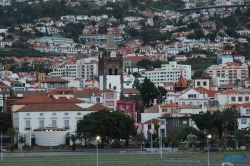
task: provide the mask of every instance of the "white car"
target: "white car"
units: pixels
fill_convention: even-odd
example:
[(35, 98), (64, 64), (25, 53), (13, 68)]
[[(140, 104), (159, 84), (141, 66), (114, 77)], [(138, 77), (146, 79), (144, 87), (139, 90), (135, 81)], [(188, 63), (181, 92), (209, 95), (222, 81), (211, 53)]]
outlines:
[(0, 151), (1, 153), (1, 151), (6, 152), (6, 150), (1, 148)]

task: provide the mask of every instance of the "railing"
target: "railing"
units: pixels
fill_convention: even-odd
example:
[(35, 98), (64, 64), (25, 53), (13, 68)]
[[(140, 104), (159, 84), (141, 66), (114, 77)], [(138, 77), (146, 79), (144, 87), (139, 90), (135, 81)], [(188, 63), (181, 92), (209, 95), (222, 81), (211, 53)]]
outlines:
[(70, 130), (71, 127), (69, 126), (65, 126), (64, 129)]
[(24, 131), (31, 131), (33, 129), (30, 127), (24, 127)]

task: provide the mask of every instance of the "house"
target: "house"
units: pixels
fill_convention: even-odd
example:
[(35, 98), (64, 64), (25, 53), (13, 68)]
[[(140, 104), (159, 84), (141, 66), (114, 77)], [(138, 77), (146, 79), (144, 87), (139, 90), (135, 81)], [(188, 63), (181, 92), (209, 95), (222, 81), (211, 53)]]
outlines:
[(216, 29), (216, 25), (214, 20), (213, 22), (212, 20), (210, 21), (205, 21), (200, 23), (200, 25), (201, 27), (206, 29), (207, 28), (214, 30)]
[[(22, 107), (16, 110), (13, 114), (13, 125), (16, 130), (22, 135), (26, 134), (26, 141), (31, 143), (31, 136), (36, 139), (34, 143), (33, 141), (33, 145), (36, 144), (40, 146), (58, 146), (62, 144), (67, 144), (66, 139), (67, 133), (72, 133), (76, 131), (76, 125), (78, 121), (82, 119), (84, 115), (104, 108), (109, 109), (99, 104), (91, 104), (93, 105), (85, 104), (86, 105), (71, 103), (35, 103), (33, 104), (29, 104)], [(31, 144), (28, 145), (31, 146)]]

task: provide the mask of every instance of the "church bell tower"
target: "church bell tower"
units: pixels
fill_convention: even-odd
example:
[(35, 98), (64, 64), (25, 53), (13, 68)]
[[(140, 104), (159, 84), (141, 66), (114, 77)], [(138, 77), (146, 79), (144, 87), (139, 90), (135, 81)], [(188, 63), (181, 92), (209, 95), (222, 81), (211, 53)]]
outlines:
[(117, 92), (118, 99), (120, 99), (120, 95), (122, 94), (123, 90), (123, 59), (122, 54), (118, 54), (116, 46), (113, 37), (113, 35), (109, 30), (105, 50), (99, 54), (99, 63), (98, 67), (99, 79), (99, 89), (101, 90), (105, 90), (110, 89)]

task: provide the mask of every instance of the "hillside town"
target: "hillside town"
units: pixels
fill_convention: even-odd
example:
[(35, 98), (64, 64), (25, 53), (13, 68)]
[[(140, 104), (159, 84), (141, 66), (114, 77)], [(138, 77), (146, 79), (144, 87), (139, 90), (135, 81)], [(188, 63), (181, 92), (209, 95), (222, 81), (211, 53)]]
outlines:
[[(248, 1), (231, 1), (216, 0), (211, 5), (209, 1), (202, 1), (203, 6), (218, 6), (214, 8), (184, 11), (166, 9), (154, 9), (149, 6), (140, 9), (132, 4), (122, 16), (112, 14), (124, 2), (108, 1), (101, 1), (77, 2), (65, 1), (65, 6), (73, 9), (85, 5), (100, 9), (94, 13), (74, 15), (70, 13), (62, 15), (58, 18), (44, 16), (32, 20), (30, 15), (25, 16), (27, 20), (20, 23), (12, 17), (0, 29), (0, 52), (1, 60), (0, 107), (2, 112), (11, 114), (13, 128), (20, 134), (26, 135), (29, 146), (32, 146), (32, 138), (35, 137), (35, 144), (42, 146), (57, 146), (65, 143), (65, 137), (69, 134), (76, 132), (78, 122), (91, 113), (102, 110), (117, 111), (130, 117), (134, 122), (136, 129), (136, 135), (141, 135), (147, 140), (152, 140), (152, 134), (157, 133), (159, 137), (166, 138), (187, 127), (200, 128), (191, 116), (232, 109), (236, 112), (237, 130), (250, 131), (250, 88), (250, 47), (249, 42), (250, 26), (250, 6), (216, 8), (220, 6), (243, 5)], [(20, 10), (14, 5), (21, 3), (31, 6), (51, 2), (33, 1), (18, 1), (0, 0), (0, 12), (8, 14), (7, 7), (11, 10)], [(182, 0), (183, 9), (192, 9), (198, 6), (196, 1)], [(31, 50), (33, 55), (19, 54), (23, 50)], [(234, 134), (230, 133), (230, 138), (237, 138)], [(244, 147), (237, 142), (236, 148)], [(162, 2), (153, 0), (154, 4)]]

